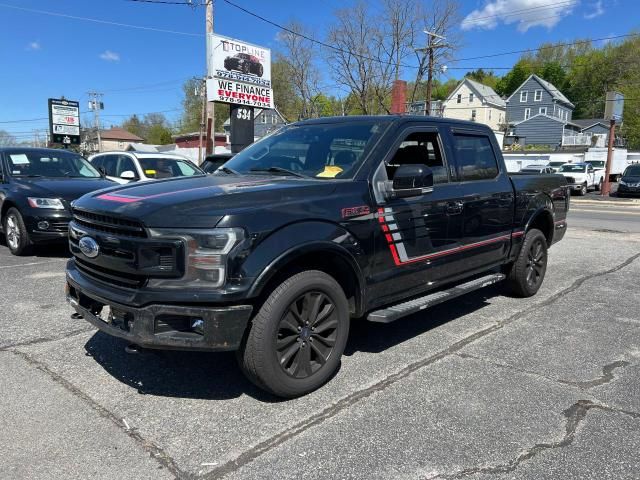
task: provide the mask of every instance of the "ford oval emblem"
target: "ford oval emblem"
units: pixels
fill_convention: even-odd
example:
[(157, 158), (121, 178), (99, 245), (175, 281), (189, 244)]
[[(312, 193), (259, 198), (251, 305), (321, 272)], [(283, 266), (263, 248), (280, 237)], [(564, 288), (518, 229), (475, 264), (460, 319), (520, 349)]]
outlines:
[(93, 238), (85, 236), (80, 239), (79, 244), (79, 248), (84, 255), (89, 258), (94, 258), (98, 256), (99, 252), (99, 246), (97, 242)]

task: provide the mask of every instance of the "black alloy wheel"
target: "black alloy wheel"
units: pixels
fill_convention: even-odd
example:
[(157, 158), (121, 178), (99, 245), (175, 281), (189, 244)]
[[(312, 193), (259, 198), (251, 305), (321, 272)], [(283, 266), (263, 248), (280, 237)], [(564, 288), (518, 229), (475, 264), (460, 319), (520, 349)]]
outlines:
[(543, 233), (537, 229), (533, 228), (527, 231), (517, 257), (513, 263), (508, 266), (507, 271), (507, 284), (510, 288), (513, 294), (520, 297), (530, 297), (536, 294), (543, 282), (545, 276), (548, 258), (547, 247), (548, 249), (547, 239)]
[(319, 370), (329, 359), (332, 354), (335, 345), (338, 325), (337, 310), (331, 299), (321, 291), (310, 291), (301, 295), (292, 302), (281, 319), (277, 329), (276, 349), (278, 360), (281, 367), (287, 374), (295, 378), (307, 378)]
[(547, 259), (546, 247), (542, 244), (545, 240), (538, 237), (530, 246), (527, 253), (526, 274), (526, 280), (531, 289), (537, 289), (543, 278), (546, 269)]

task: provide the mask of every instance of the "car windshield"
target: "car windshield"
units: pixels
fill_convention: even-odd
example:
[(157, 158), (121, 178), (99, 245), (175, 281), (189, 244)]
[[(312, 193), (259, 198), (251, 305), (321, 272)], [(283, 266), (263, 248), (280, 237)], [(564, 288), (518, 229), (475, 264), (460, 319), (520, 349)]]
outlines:
[(605, 162), (603, 161), (590, 161), (589, 163), (595, 168), (604, 168), (605, 166)]
[(521, 172), (526, 173), (539, 173), (541, 169), (539, 168), (525, 168), (521, 170)]
[(62, 150), (58, 151), (24, 151), (17, 150), (6, 153), (7, 170), (12, 176), (35, 177), (55, 177), (90, 178), (100, 178), (101, 174), (86, 160), (78, 154)]
[(227, 173), (288, 175), (298, 177), (306, 177), (318, 179), (347, 179), (353, 177), (372, 146), (382, 134), (387, 121), (374, 119), (347, 123), (335, 123), (292, 125), (281, 129), (245, 149), (226, 162), (221, 170)]
[(634, 166), (630, 166), (624, 171), (623, 176), (640, 176), (640, 165), (632, 165)]
[(586, 167), (583, 165), (564, 165), (560, 168), (560, 172), (584, 172)]
[(170, 158), (154, 157), (152, 158), (139, 158), (140, 165), (146, 177), (159, 179), (164, 178), (187, 176), (202, 175), (204, 172), (200, 169), (186, 160), (176, 159)]

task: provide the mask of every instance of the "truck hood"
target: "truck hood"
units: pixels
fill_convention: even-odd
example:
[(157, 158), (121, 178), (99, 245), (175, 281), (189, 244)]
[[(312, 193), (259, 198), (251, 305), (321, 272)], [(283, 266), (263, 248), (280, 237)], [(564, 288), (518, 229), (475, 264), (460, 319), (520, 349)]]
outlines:
[(100, 178), (21, 178), (13, 178), (13, 182), (26, 196), (49, 198), (60, 198), (70, 202), (79, 198), (87, 193), (113, 186), (114, 182)]
[(76, 208), (85, 209), (96, 212), (115, 213), (121, 216), (142, 221), (147, 227), (166, 228), (212, 228), (226, 215), (246, 210), (259, 209), (289, 202), (297, 203), (323, 197), (330, 194), (336, 187), (336, 182), (267, 175), (246, 176), (228, 175), (207, 175), (205, 176), (176, 178), (121, 186), (84, 196), (74, 204)]

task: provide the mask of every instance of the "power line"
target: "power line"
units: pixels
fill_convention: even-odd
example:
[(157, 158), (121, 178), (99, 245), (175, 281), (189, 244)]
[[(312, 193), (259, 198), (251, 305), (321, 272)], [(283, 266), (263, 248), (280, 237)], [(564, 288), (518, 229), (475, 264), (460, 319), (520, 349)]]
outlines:
[(72, 15), (42, 10), (26, 8), (8, 4), (0, 3), (0, 7), (40, 14), (53, 16), (78, 20), (90, 21), (90, 22), (136, 29), (164, 33), (168, 33), (187, 36), (201, 37), (205, 34), (186, 32), (142, 26), (104, 20), (93, 18), (76, 16)]

